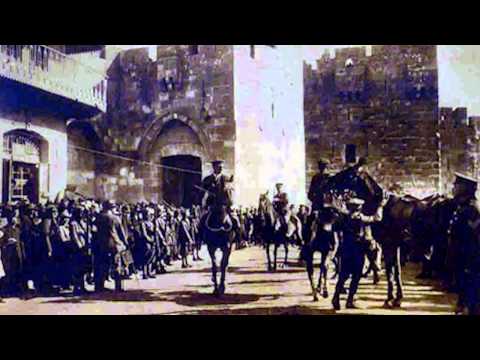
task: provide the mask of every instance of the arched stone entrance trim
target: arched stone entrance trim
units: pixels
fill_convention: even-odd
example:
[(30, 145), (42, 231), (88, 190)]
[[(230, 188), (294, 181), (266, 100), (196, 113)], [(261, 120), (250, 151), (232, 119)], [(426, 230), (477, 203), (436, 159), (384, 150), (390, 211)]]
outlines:
[(100, 137), (96, 128), (90, 121), (83, 119), (69, 119), (67, 122), (67, 132), (73, 128), (81, 129), (84, 134), (89, 138), (93, 146), (94, 150), (100, 151), (104, 151), (104, 147), (103, 142)]
[[(3, 139), (10, 137), (16, 136), (30, 138), (38, 142), (40, 155), (40, 163), (48, 163), (49, 154), (48, 141), (45, 137), (34, 131), (29, 130), (25, 129), (13, 129), (3, 134)], [(5, 151), (5, 149), (2, 150)]]
[[(179, 121), (191, 128), (195, 132), (198, 137), (203, 149), (200, 148), (200, 153), (202, 158), (205, 156), (211, 159), (212, 153), (209, 136), (204, 132), (202, 128), (191, 119), (184, 115), (176, 113), (170, 113), (159, 116), (154, 120), (145, 132), (139, 144), (138, 150), (139, 158), (143, 160), (146, 160), (151, 150), (161, 133), (167, 123), (174, 120)], [(191, 150), (187, 152), (191, 155)], [(178, 152), (174, 155), (178, 155)]]

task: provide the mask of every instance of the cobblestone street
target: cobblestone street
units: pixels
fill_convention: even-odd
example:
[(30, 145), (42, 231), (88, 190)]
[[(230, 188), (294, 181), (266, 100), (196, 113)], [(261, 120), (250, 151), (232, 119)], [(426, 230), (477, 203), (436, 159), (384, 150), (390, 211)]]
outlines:
[[(130, 280), (126, 282), (126, 292), (121, 294), (109, 293), (99, 295), (95, 294), (79, 297), (69, 295), (46, 298), (34, 298), (26, 301), (13, 298), (5, 299), (5, 303), (0, 304), (0, 314), (40, 315), (44, 314), (73, 315), (117, 315), (121, 314), (152, 315), (162, 314), (171, 315), (187, 315), (191, 314), (214, 315), (330, 315), (338, 314), (359, 315), (445, 315), (452, 314), (455, 302), (455, 295), (442, 293), (435, 282), (414, 279), (419, 269), (414, 265), (408, 265), (404, 272), (405, 298), (401, 309), (389, 310), (382, 307), (386, 294), (386, 282), (383, 275), (380, 284), (373, 286), (371, 278), (362, 280), (356, 302), (362, 309), (334, 312), (331, 307), (330, 299), (321, 299), (316, 303), (312, 302), (306, 270), (297, 266), (298, 251), (290, 251), (290, 266), (275, 273), (266, 273), (264, 250), (258, 246), (232, 252), (227, 282), (226, 295), (221, 299), (213, 298), (210, 277), (210, 264), (205, 248), (203, 254), (204, 261), (194, 263), (193, 268), (181, 269), (178, 262), (170, 268), (169, 273), (150, 280)], [(334, 281), (330, 281), (330, 293), (333, 293)], [(108, 287), (113, 289), (113, 283), (109, 283)], [(342, 306), (346, 305), (342, 297)], [(280, 250), (280, 260), (283, 254)]]

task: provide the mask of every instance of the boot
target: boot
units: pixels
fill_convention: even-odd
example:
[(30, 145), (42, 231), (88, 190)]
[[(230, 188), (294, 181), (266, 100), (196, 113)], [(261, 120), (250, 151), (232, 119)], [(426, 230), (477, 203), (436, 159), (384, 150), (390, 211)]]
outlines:
[(354, 299), (350, 298), (347, 300), (346, 307), (348, 309), (359, 309), (356, 305)]
[(334, 309), (334, 310), (338, 311), (341, 310), (340, 299), (338, 295), (336, 295), (332, 300), (332, 305)]

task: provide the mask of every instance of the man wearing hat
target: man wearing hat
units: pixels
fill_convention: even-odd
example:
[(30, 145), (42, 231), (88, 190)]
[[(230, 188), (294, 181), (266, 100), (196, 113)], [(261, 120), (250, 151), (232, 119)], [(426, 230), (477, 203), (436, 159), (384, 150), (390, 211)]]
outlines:
[(284, 222), (288, 222), (289, 212), (289, 201), (287, 193), (283, 191), (283, 183), (278, 183), (274, 186), (276, 186), (276, 193), (273, 197), (273, 199), (272, 204), (274, 209), (278, 215), (279, 219)]
[(477, 180), (463, 174), (457, 173), (453, 193), (456, 208), (453, 214), (448, 231), (449, 242), (448, 240), (447, 265), (453, 277), (453, 281), (456, 286), (458, 293), (458, 299), (456, 313), (459, 314), (480, 315), (479, 303), (480, 299), (479, 295), (480, 289), (480, 212), (475, 194), (478, 188), (478, 184)]
[(114, 271), (115, 291), (123, 291), (122, 284), (122, 278), (123, 266), (120, 254), (126, 250), (125, 242), (127, 242), (120, 218), (114, 214), (115, 204), (111, 201), (104, 202), (102, 211), (99, 215), (96, 222), (97, 228), (97, 232), (94, 257), (95, 291), (98, 292), (105, 291), (104, 284), (107, 278), (110, 266), (113, 266)]
[(323, 159), (318, 162), (318, 167), (319, 171), (312, 179), (308, 195), (309, 200), (312, 202), (312, 212), (321, 210), (323, 207), (325, 187), (327, 184), (330, 177), (326, 172), (328, 168), (329, 160)]
[(336, 286), (335, 293), (332, 300), (332, 304), (335, 310), (340, 310), (340, 295), (348, 278), (351, 276), (351, 282), (346, 307), (350, 309), (355, 309), (356, 307), (354, 300), (362, 274), (365, 258), (365, 254), (369, 244), (366, 237), (368, 224), (381, 221), (383, 217), (383, 208), (388, 200), (386, 196), (381, 203), (375, 215), (371, 216), (364, 215), (362, 211), (364, 200), (355, 197), (347, 202), (347, 211), (339, 209), (342, 213), (342, 217), (337, 224), (337, 231), (342, 232), (341, 263), (340, 274)]
[[(227, 222), (235, 222), (231, 216), (230, 217), (232, 202), (232, 195), (233, 189), (232, 184), (234, 180), (233, 175), (229, 177), (223, 174), (222, 175), (223, 167), (223, 161), (219, 160), (212, 161), (213, 173), (205, 178), (202, 182), (202, 187), (205, 192), (203, 199), (206, 200), (206, 208), (211, 211), (215, 209), (221, 212)], [(206, 214), (202, 217), (201, 224), (204, 224), (206, 218)], [(227, 218), (224, 216), (228, 214)]]
[(213, 173), (205, 178), (202, 182), (202, 188), (207, 191), (203, 196), (207, 198), (206, 201), (207, 208), (215, 205), (224, 206), (230, 208), (232, 204), (228, 193), (227, 184), (233, 183), (233, 175), (230, 177), (225, 176), (227, 175), (222, 174), (223, 170), (223, 161), (219, 160), (214, 160), (216, 161), (212, 161)]

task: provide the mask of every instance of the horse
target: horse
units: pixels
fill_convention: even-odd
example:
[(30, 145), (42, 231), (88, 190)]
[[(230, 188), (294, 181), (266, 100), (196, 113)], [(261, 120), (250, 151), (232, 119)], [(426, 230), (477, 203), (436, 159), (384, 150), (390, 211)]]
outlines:
[[(208, 252), (211, 259), (212, 271), (212, 280), (214, 287), (213, 295), (220, 298), (225, 292), (225, 280), (232, 248), (232, 244), (239, 231), (237, 228), (238, 225), (233, 217), (228, 214), (227, 209), (227, 205), (220, 203), (214, 203), (204, 215), (202, 219), (200, 227), (203, 241), (207, 246)], [(218, 284), (216, 253), (219, 249), (222, 254), (220, 265), (220, 284)], [(230, 190), (225, 193), (227, 199), (226, 204), (231, 203), (232, 191)]]
[[(400, 308), (403, 297), (403, 285), (401, 275), (401, 249), (406, 247), (415, 247), (415, 243), (423, 236), (415, 225), (431, 206), (434, 197), (422, 201), (409, 196), (402, 197), (386, 192), (371, 176), (365, 173), (359, 174), (353, 171), (346, 170), (332, 177), (329, 183), (328, 191), (334, 197), (341, 198), (342, 194), (349, 191), (365, 201), (364, 213), (371, 215), (377, 210), (385, 193), (389, 198), (384, 208), (382, 221), (371, 225), (372, 234), (381, 246), (384, 259), (388, 285), (387, 298), (384, 304), (385, 308)], [(396, 293), (394, 297), (394, 284), (396, 288)]]
[[(282, 219), (273, 208), (272, 204), (268, 197), (268, 192), (260, 195), (258, 211), (258, 220), (260, 236), (261, 237), (267, 253), (268, 271), (277, 271), (277, 258), (278, 248), (282, 245), (284, 246), (285, 254), (283, 268), (287, 267), (288, 261), (288, 257), (289, 245), (296, 234), (301, 240), (301, 226), (300, 221), (294, 222), (289, 215), (287, 220), (285, 215)], [(271, 260), (270, 247), (273, 243), (274, 247), (274, 257), (273, 266)]]
[[(328, 276), (329, 264), (333, 262), (333, 256), (337, 253), (339, 242), (336, 231), (334, 233), (334, 225), (340, 214), (333, 207), (327, 207), (319, 211), (317, 211), (313, 214), (312, 225), (310, 233), (310, 240), (303, 245), (301, 257), (305, 262), (314, 300), (317, 303), (318, 297), (317, 293), (321, 293), (323, 298), (328, 298)], [(314, 256), (316, 252), (320, 252), (321, 257), (320, 264), (320, 273), (317, 287), (315, 287), (314, 280)]]
[(262, 244), (266, 251), (268, 272), (273, 270), (270, 253), (270, 247), (273, 241), (274, 243), (275, 231), (274, 225), (275, 223), (275, 217), (273, 207), (271, 202), (268, 197), (268, 192), (260, 195), (259, 204), (257, 214), (257, 226), (258, 236), (260, 237)]

